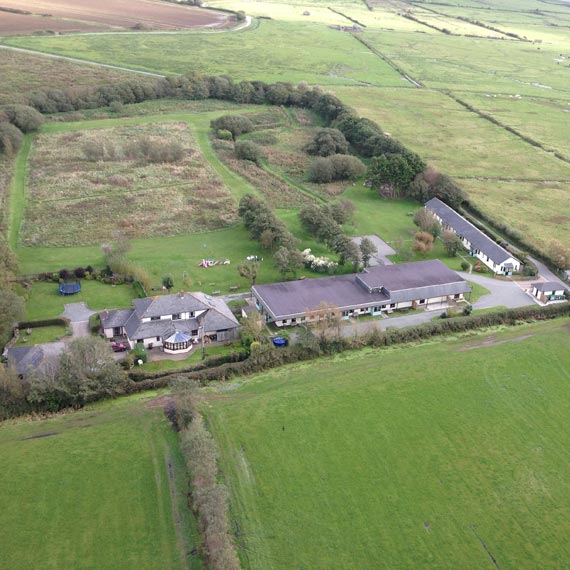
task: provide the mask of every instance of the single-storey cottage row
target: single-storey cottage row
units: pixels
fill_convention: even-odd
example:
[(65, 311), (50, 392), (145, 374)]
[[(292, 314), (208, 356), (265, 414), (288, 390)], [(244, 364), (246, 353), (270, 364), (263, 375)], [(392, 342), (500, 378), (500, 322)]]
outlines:
[(444, 230), (451, 230), (455, 232), (470, 255), (477, 258), (496, 274), (507, 275), (520, 271), (522, 263), (510, 253), (486, 235), (475, 226), (443, 202), (437, 198), (433, 198), (425, 204), (425, 208), (434, 214), (441, 223)]
[(181, 292), (176, 294), (144, 298), (133, 300), (134, 309), (103, 311), (100, 315), (102, 332), (107, 339), (125, 337), (132, 349), (138, 343), (143, 343), (146, 348), (163, 347), (164, 351), (173, 354), (188, 352), (202, 338), (209, 341), (227, 341), (236, 339), (238, 335), (239, 323), (224, 301), (199, 292), (189, 293)]
[(252, 286), (251, 290), (256, 302), (257, 308), (268, 322), (272, 322), (279, 326), (289, 326), (310, 321), (319, 305), (323, 302), (338, 308), (344, 318), (367, 314), (376, 315), (398, 309), (438, 307), (446, 306), (451, 302), (461, 301), (470, 290), (468, 283), (461, 277), (438, 260), (430, 260), (387, 266), (378, 266), (365, 269), (361, 273)]
[(555, 282), (538, 282), (532, 284), (530, 290), (531, 294), (545, 304), (554, 301), (563, 301), (566, 299), (565, 294), (565, 288), (561, 283)]

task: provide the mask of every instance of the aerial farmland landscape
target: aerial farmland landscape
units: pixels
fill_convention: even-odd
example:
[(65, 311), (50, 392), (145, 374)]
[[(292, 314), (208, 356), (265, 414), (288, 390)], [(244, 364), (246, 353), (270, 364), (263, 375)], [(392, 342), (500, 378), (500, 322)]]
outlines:
[(0, 570), (96, 570), (565, 569), (570, 567), (570, 492), (567, 418), (570, 412), (570, 2), (563, 0), (138, 0), (0, 0), (0, 8), (0, 544)]

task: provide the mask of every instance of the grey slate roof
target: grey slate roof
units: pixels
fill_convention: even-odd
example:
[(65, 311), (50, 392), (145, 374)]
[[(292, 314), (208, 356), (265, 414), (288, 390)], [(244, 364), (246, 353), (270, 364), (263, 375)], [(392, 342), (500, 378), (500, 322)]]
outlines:
[(429, 260), (388, 266), (377, 266), (366, 270), (362, 273), (262, 285), (252, 287), (253, 292), (262, 302), (276, 320), (304, 314), (308, 309), (314, 309), (323, 301), (338, 306), (341, 311), (357, 307), (367, 307), (465, 293), (471, 291), (468, 283), (438, 260)]
[(473, 248), (479, 250), (495, 263), (499, 265), (510, 258), (516, 259), (512, 254), (499, 245), (450, 207), (437, 198), (431, 198), (425, 205), (426, 209), (430, 210), (441, 219), (443, 223), (451, 227), (458, 235), (467, 239), (471, 244)]
[[(133, 300), (134, 309), (109, 311), (107, 317), (101, 320), (105, 328), (124, 326), (128, 338), (133, 340), (145, 338), (159, 337), (164, 338), (173, 334), (178, 331), (187, 334), (203, 325), (206, 334), (226, 329), (236, 328), (240, 325), (232, 312), (222, 299), (212, 297), (200, 292), (159, 296)], [(165, 319), (146, 322), (142, 322), (143, 318), (153, 317), (192, 312), (205, 311), (201, 316), (183, 320), (175, 320)]]
[(106, 317), (103, 316), (104, 312), (100, 314), (101, 322), (104, 328), (124, 327), (129, 317), (133, 314), (134, 310), (132, 309), (121, 309), (117, 310), (108, 311)]
[(8, 352), (8, 365), (16, 369), (17, 373), (21, 375), (25, 375), (29, 368), (38, 369), (44, 361), (44, 353), (41, 346), (35, 346), (23, 346), (11, 348)]
[(25, 378), (31, 370), (40, 372), (49, 366), (56, 366), (60, 355), (64, 348), (64, 342), (53, 342), (53, 343), (25, 346), (13, 347), (8, 350), (7, 355), (8, 366), (14, 367), (19, 375)]
[(531, 285), (539, 291), (544, 292), (548, 292), (564, 290), (565, 288), (561, 283), (555, 282), (538, 282)]

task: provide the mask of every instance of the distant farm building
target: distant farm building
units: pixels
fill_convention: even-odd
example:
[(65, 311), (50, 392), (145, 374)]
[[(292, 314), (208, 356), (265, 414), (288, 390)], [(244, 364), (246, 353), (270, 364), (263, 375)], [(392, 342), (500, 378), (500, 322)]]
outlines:
[(509, 275), (520, 271), (522, 263), (509, 252), (494, 241), (453, 209), (437, 198), (433, 198), (425, 204), (425, 208), (434, 214), (441, 223), (444, 230), (452, 230), (459, 238), (462, 244), (471, 256), (475, 257), (492, 270), (494, 274)]

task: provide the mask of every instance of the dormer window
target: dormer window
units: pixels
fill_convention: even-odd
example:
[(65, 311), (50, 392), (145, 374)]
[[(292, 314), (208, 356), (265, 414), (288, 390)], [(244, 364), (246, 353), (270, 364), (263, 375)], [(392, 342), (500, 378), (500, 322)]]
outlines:
[(151, 316), (150, 319), (151, 321), (155, 321), (160, 320), (161, 317), (159, 316)]
[(192, 312), (191, 310), (190, 315), (191, 318), (195, 316), (195, 314), (193, 310)]
[(172, 316), (172, 320), (180, 320), (180, 314), (173, 314)]

